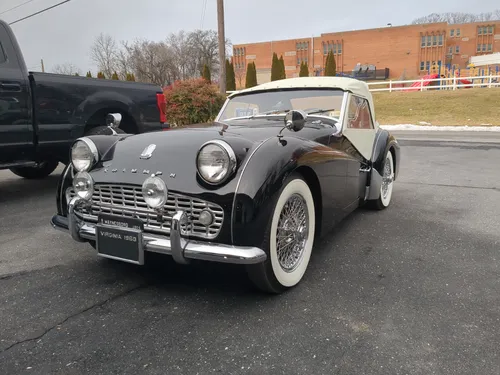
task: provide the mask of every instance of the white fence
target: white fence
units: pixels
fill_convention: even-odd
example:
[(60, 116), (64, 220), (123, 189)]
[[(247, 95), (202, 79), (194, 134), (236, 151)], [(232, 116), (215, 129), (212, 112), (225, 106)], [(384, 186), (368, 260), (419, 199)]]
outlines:
[[(371, 92), (380, 92), (387, 91), (391, 92), (396, 91), (410, 91), (443, 90), (454, 90), (473, 87), (491, 88), (496, 87), (500, 87), (500, 75), (490, 75), (488, 76), (466, 77), (438, 78), (434, 79), (424, 79), (397, 81), (389, 80), (391, 81), (371, 82), (367, 83)], [(230, 94), (238, 91), (227, 91), (227, 94)], [(378, 86), (382, 86), (383, 84), (387, 87), (375, 88)], [(432, 84), (436, 82), (438, 84)]]

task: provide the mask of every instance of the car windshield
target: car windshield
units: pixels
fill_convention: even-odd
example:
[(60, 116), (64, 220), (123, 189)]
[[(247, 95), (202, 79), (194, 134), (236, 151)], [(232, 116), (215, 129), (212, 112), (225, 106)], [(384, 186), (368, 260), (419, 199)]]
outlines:
[(251, 117), (266, 116), (286, 113), (290, 110), (302, 110), (309, 114), (313, 114), (329, 117), (337, 121), (340, 116), (340, 112), (342, 105), (344, 92), (342, 90), (324, 89), (296, 89), (292, 90), (287, 90), (260, 92), (250, 93), (236, 96), (230, 99), (219, 115), (219, 121), (223, 121), (239, 119), (245, 119)]

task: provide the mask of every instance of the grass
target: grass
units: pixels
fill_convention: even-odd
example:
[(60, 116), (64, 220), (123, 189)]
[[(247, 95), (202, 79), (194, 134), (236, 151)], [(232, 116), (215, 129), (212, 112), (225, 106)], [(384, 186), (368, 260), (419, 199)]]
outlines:
[(402, 124), (417, 124), (424, 122), (439, 126), (448, 125), (467, 125), (471, 126), (488, 125), (500, 126), (500, 88), (471, 88), (473, 89), (447, 90), (437, 90), (418, 92), (376, 92), (372, 93), (374, 100), (376, 117), (379, 123), (383, 125)]

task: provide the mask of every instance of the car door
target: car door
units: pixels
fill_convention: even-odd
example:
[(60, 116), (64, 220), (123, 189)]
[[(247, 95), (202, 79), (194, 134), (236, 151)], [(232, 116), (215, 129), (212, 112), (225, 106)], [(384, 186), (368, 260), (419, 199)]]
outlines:
[(14, 47), (4, 26), (0, 23), (0, 162), (8, 162), (28, 159), (28, 154), (32, 148), (33, 137), (31, 121), (31, 107), (28, 100), (29, 96), (29, 89), (27, 77), (20, 67)]
[(348, 161), (347, 170), (347, 190), (350, 194), (349, 199), (353, 202), (364, 196), (364, 190), (366, 183), (365, 179), (368, 165), (367, 161), (371, 160), (376, 134), (377, 131), (373, 119), (369, 101), (365, 98), (353, 94), (349, 94), (345, 117), (343, 123), (343, 135), (350, 145), (345, 149), (348, 154), (352, 155), (352, 159)]

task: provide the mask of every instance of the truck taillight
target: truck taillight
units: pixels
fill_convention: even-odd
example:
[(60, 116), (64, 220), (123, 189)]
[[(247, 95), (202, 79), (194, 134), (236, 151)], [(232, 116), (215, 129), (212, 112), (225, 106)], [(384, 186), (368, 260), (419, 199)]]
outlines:
[(166, 106), (165, 97), (163, 93), (157, 93), (157, 103), (160, 113), (160, 122), (162, 123), (166, 123)]

